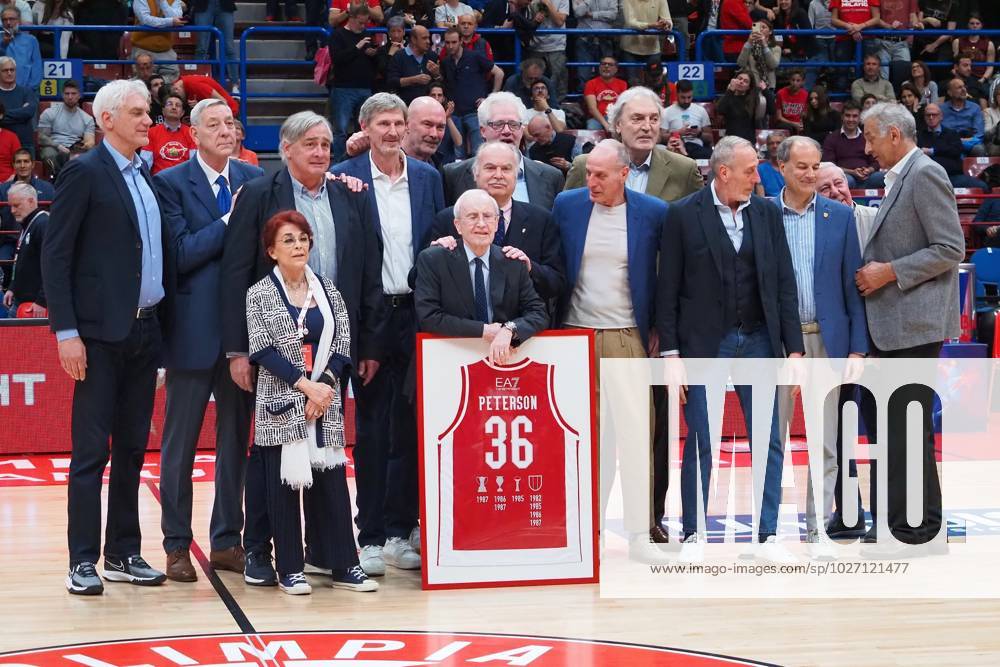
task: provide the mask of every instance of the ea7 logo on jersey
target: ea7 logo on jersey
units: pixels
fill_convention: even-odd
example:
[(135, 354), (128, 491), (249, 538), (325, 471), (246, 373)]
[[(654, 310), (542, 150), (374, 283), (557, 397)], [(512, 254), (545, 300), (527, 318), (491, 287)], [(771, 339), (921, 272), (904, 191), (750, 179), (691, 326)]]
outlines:
[(516, 391), (519, 387), (520, 377), (495, 377), (495, 389), (505, 391)]
[(167, 638), (60, 647), (55, 649), (0, 654), (0, 667), (78, 667), (82, 664), (97, 667), (122, 667), (136, 665), (147, 667), (174, 667), (178, 665), (223, 667), (227, 665), (239, 666), (308, 665), (312, 667), (404, 667), (422, 665), (469, 665), (550, 667), (580, 664), (646, 666), (669, 664), (681, 666), (736, 665), (759, 664), (745, 661), (670, 649), (590, 641), (494, 635), (404, 632), (366, 633), (339, 632), (254, 634)]

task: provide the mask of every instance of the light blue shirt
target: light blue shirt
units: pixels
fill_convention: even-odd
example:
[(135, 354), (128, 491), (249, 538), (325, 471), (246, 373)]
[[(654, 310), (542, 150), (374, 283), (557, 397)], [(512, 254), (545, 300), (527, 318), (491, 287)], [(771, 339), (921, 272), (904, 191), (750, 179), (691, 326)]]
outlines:
[[(493, 322), (493, 311), (490, 298), (490, 284), (489, 280), (490, 268), (490, 253), (488, 248), (486, 252), (481, 258), (484, 264), (483, 269), (484, 280), (486, 291), (486, 296), (488, 319)], [(463, 240), (463, 245), (467, 257), (469, 270), (473, 289), (473, 295), (475, 295), (475, 281), (476, 265), (474, 260), (478, 257)]]
[(309, 256), (308, 265), (317, 275), (326, 277), (337, 284), (337, 242), (333, 214), (328, 199), (325, 177), (315, 195), (289, 173), (293, 188), (295, 209), (307, 219), (313, 232), (314, 246)]
[(626, 183), (627, 188), (641, 193), (645, 193), (647, 188), (652, 156), (651, 150), (645, 161), (640, 166), (630, 162), (629, 167), (629, 173)]
[(800, 322), (809, 323), (816, 321), (816, 306), (814, 288), (816, 201), (815, 195), (801, 214), (786, 205), (784, 198), (786, 190), (782, 189), (778, 201), (781, 207), (784, 227), (790, 252), (798, 290), (798, 302)]
[(36, 38), (28, 33), (19, 31), (5, 48), (0, 41), (0, 56), (7, 56), (13, 58), (16, 63), (16, 84), (25, 86), (37, 92), (42, 76), (42, 59), (40, 53), (39, 44)]
[(713, 180), (709, 187), (712, 195), (714, 204), (729, 237), (736, 251), (740, 250), (742, 244), (743, 228), (743, 221), (742, 212), (750, 203), (750, 199), (739, 204), (734, 215), (731, 208), (720, 200), (715, 189), (715, 181)]
[(422, 55), (416, 55), (411, 49), (410, 45), (404, 46), (404, 52), (409, 56), (413, 58), (418, 64), (422, 64), (426, 56), (426, 52)]
[[(138, 227), (142, 245), (142, 259), (138, 307), (151, 307), (156, 305), (164, 298), (163, 277), (163, 248), (161, 234), (161, 216), (154, 193), (140, 171), (144, 162), (135, 154), (130, 160), (114, 149), (108, 140), (100, 144), (109, 152), (119, 170), (133, 202), (138, 222)], [(79, 336), (78, 330), (57, 331), (57, 340), (60, 341)]]
[(525, 203), (530, 203), (528, 195), (524, 173), (524, 159), (522, 155), (518, 166), (517, 177), (514, 191), (512, 197), (515, 200)]

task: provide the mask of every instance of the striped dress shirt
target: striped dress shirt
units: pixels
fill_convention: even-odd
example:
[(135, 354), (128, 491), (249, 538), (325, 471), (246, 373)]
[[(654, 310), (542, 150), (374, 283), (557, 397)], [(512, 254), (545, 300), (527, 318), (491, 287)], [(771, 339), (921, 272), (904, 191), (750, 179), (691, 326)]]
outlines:
[(779, 197), (786, 236), (791, 255), (798, 291), (799, 316), (802, 323), (816, 322), (816, 309), (814, 289), (815, 237), (816, 194), (801, 214), (785, 204), (785, 189), (783, 189)]

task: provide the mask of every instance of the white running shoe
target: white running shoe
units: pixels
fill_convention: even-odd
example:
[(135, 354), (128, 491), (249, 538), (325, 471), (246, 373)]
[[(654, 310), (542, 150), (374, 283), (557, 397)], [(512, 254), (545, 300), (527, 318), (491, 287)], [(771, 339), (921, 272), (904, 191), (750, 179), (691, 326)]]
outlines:
[(700, 537), (697, 533), (693, 533), (683, 540), (678, 558), (678, 562), (683, 563), (701, 563), (704, 559), (704, 538)]
[(766, 541), (757, 545), (756, 555), (756, 559), (776, 564), (794, 564), (799, 562), (797, 557), (789, 551), (777, 541), (776, 536), (772, 535), (766, 538)]
[(421, 552), (421, 539), (420, 526), (418, 525), (413, 528), (408, 539), (409, 543), (413, 550), (420, 554)]
[(385, 563), (404, 570), (413, 570), (420, 569), (421, 565), (421, 557), (413, 548), (407, 539), (397, 537), (393, 537), (388, 540), (382, 550), (382, 556)]
[(360, 565), (367, 576), (383, 576), (385, 573), (385, 562), (383, 556), (383, 547), (378, 545), (367, 545), (362, 548), (359, 555)]

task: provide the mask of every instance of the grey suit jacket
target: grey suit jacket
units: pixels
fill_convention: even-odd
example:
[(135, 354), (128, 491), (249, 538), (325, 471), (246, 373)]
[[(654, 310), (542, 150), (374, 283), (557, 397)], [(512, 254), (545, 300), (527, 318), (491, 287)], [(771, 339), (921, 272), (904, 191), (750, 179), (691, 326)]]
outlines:
[(960, 314), (958, 280), (958, 265), (964, 258), (965, 245), (952, 186), (944, 169), (924, 153), (917, 153), (908, 160), (894, 186), (878, 209), (869, 241), (863, 253), (863, 262), (890, 262), (896, 274), (897, 282), (886, 285), (865, 299), (870, 337), (879, 350), (897, 350), (940, 341), (959, 336), (960, 330)]
[[(523, 156), (524, 176), (527, 189), (529, 203), (551, 212), (556, 195), (563, 190), (564, 177), (560, 170), (552, 166), (528, 158)], [(444, 178), (445, 198), (448, 206), (453, 206), (458, 197), (467, 190), (477, 188), (472, 171), (474, 157), (460, 162), (444, 166)]]
[[(703, 179), (693, 159), (673, 153), (660, 146), (654, 146), (645, 194), (670, 202), (676, 201), (701, 189), (704, 185)], [(565, 190), (585, 187), (587, 154), (583, 154), (574, 159), (572, 167), (566, 176)]]

